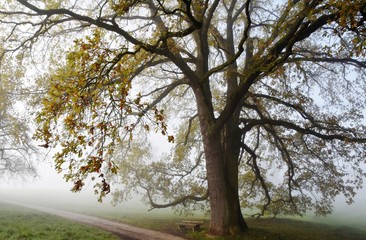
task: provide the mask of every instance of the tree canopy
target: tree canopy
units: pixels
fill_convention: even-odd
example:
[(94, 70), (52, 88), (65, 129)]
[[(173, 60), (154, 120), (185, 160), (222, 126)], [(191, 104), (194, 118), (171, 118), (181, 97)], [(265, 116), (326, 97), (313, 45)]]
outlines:
[[(361, 188), (365, 177), (366, 137), (365, 118), (366, 92), (366, 3), (362, 0), (310, 0), (306, 1), (224, 0), (138, 0), (58, 1), (8, 0), (0, 3), (0, 18), (5, 55), (27, 53), (23, 61), (48, 68), (36, 78), (44, 91), (37, 116), (38, 127), (36, 137), (47, 147), (60, 148), (54, 157), (56, 169), (60, 172), (66, 170), (65, 179), (74, 183), (73, 190), (79, 191), (90, 178), (95, 182), (95, 191), (102, 197), (111, 191), (112, 183), (123, 186), (115, 195), (124, 199), (133, 190), (144, 190), (145, 198), (152, 208), (176, 206), (183, 209), (209, 206), (211, 216), (210, 235), (238, 234), (247, 228), (240, 209), (255, 209), (259, 215), (300, 214), (312, 209), (319, 214), (331, 213), (334, 198), (343, 193), (351, 203), (357, 189)], [(150, 132), (162, 133), (172, 148), (159, 158), (148, 142)]]

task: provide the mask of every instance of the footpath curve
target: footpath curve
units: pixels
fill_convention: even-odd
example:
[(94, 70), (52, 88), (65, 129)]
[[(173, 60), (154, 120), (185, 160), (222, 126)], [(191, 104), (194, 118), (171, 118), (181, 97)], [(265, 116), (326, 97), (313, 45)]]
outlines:
[(38, 206), (34, 205), (20, 203), (8, 202), (10, 203), (33, 209), (58, 216), (91, 226), (99, 228), (105, 230), (114, 234), (124, 240), (187, 240), (184, 238), (166, 233), (156, 231), (137, 227), (121, 223), (100, 218), (77, 213)]

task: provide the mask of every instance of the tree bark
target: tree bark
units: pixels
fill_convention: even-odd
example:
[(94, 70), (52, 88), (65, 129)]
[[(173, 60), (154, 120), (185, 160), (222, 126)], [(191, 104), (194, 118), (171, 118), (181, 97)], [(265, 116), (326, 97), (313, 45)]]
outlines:
[(238, 160), (240, 148), (240, 133), (233, 117), (225, 124), (221, 130), (214, 130), (214, 125), (215, 121), (212, 113), (209, 109), (204, 107), (204, 98), (198, 93), (197, 100), (199, 105), (198, 110), (205, 154), (209, 196), (211, 211), (211, 219), (209, 231), (210, 235), (218, 236), (227, 235), (236, 235), (244, 232), (248, 227), (244, 219), (241, 211), (238, 190)]
[[(238, 119), (240, 108), (235, 111), (223, 126), (217, 127), (216, 124), (215, 111), (212, 100), (212, 95), (210, 87), (210, 79), (202, 79), (208, 71), (209, 55), (208, 31), (207, 26), (196, 32), (197, 52), (196, 73), (198, 81), (193, 81), (191, 86), (196, 98), (197, 107), (205, 154), (207, 175), (209, 199), (211, 211), (211, 218), (209, 234), (214, 236), (235, 235), (242, 233), (248, 228), (241, 212), (238, 190), (238, 160), (240, 149), (240, 132), (238, 128)], [(237, 81), (236, 71), (237, 65), (234, 63), (228, 67), (227, 75), (228, 85), (227, 93), (229, 97), (236, 91)], [(228, 58), (232, 58), (229, 53)], [(236, 52), (232, 49), (232, 53)]]
[(245, 231), (248, 227), (241, 212), (240, 203), (238, 195), (238, 158), (234, 158), (233, 153), (230, 153), (223, 148), (222, 141), (222, 134), (217, 134), (204, 137), (204, 143), (206, 155), (206, 162), (211, 214), (211, 219), (209, 231), (209, 235), (236, 235)]

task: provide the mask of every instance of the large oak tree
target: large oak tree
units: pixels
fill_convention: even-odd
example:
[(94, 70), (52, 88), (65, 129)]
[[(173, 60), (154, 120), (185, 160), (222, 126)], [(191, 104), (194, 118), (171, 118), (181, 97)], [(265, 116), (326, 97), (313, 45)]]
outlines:
[[(45, 49), (46, 53), (42, 63), (50, 69), (38, 79), (46, 91), (37, 119), (39, 124), (36, 136), (43, 141), (45, 147), (61, 147), (59, 152), (54, 156), (57, 170), (61, 171), (66, 167), (66, 179), (74, 182), (74, 190), (80, 190), (91, 175), (97, 192), (102, 196), (111, 190), (111, 181), (122, 182), (126, 188), (121, 191), (122, 196), (132, 188), (143, 189), (153, 209), (178, 205), (188, 207), (200, 202), (209, 202), (211, 218), (209, 233), (213, 235), (239, 234), (247, 228), (241, 209), (259, 209), (258, 215), (271, 214), (301, 214), (310, 209), (320, 214), (328, 214), (332, 209), (332, 202), (337, 195), (342, 194), (351, 202), (356, 190), (361, 187), (365, 174), (364, 170), (366, 133), (365, 128), (366, 78), (366, 5), (363, 0), (308, 0), (300, 1), (230, 0), (132, 0), (64, 1), (9, 0), (1, 2), (0, 19), (5, 54), (29, 53), (27, 59), (42, 59), (36, 55)], [(144, 137), (151, 131), (161, 132), (174, 147), (159, 160), (151, 153)]]

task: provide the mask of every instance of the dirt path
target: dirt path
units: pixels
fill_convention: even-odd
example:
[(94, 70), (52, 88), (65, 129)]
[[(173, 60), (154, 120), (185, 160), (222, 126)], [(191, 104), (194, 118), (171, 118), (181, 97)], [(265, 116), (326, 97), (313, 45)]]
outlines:
[(136, 227), (121, 223), (103, 219), (91, 216), (66, 211), (31, 205), (20, 203), (11, 203), (34, 209), (51, 214), (59, 216), (79, 222), (88, 225), (102, 229), (110, 232), (120, 237), (120, 239), (127, 240), (185, 240), (184, 238), (165, 233)]

